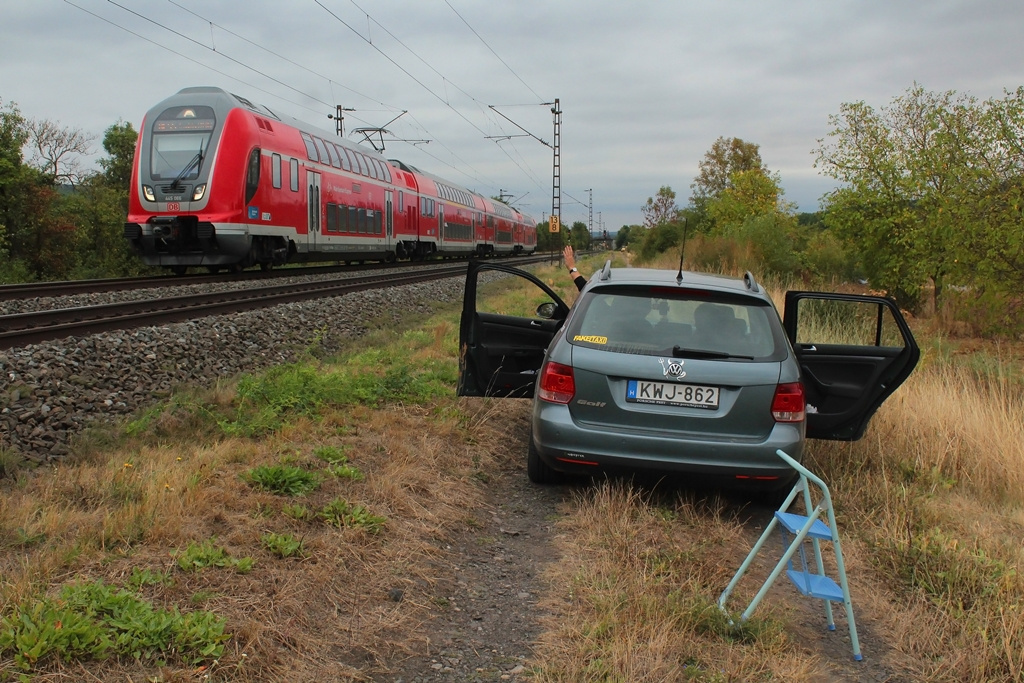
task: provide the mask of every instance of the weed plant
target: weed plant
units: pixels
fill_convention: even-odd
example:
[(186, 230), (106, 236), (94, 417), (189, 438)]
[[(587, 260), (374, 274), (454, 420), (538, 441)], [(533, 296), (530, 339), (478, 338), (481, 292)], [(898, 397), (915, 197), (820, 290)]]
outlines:
[(193, 572), (209, 568), (232, 568), (241, 573), (246, 573), (252, 570), (255, 562), (251, 557), (234, 558), (223, 548), (216, 545), (214, 539), (208, 539), (200, 543), (190, 542), (185, 549), (175, 552), (174, 556), (178, 567), (184, 571)]
[(242, 474), (242, 478), (254, 487), (274, 494), (286, 496), (303, 496), (316, 489), (320, 484), (320, 478), (318, 474), (296, 466), (280, 464), (276, 465), (262, 465), (251, 469)]
[(80, 659), (103, 659), (111, 655), (150, 660), (176, 658), (195, 664), (222, 656), (227, 638), (225, 620), (208, 611), (196, 611), (182, 615), (178, 610), (157, 608), (136, 593), (109, 585), (101, 581), (68, 584), (61, 590), (58, 599), (34, 598), (17, 605), (9, 616), (0, 617), (0, 653), (11, 658), (20, 670), (29, 671), (41, 660), (51, 657), (65, 660)]
[(319, 513), (319, 517), (330, 526), (362, 529), (374, 534), (380, 533), (386, 521), (384, 517), (378, 516), (371, 513), (364, 507), (360, 505), (355, 505), (338, 497), (323, 507)]
[(296, 557), (300, 558), (305, 556), (302, 539), (299, 539), (290, 534), (281, 534), (272, 532), (262, 536), (261, 541), (263, 547), (282, 559)]

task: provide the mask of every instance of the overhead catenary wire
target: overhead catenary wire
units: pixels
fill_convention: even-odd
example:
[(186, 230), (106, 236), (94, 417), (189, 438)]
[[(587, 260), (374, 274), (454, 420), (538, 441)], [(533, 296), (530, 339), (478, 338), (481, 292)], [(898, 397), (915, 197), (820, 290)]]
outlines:
[[(209, 44), (188, 35), (160, 21), (153, 19), (114, 0), (107, 0), (108, 4), (206, 51), (216, 53), (223, 59), (315, 103), (334, 108), (322, 99), (227, 52), (222, 44), (218, 50), (215, 28), (286, 63), (324, 80), (333, 88), (338, 86), (358, 97), (364, 98), (392, 111), (400, 108), (387, 104), (331, 78), (214, 21), (174, 0), (168, 0), (172, 5), (207, 24), (210, 29)], [(121, 30), (199, 66), (253, 89), (317, 114), (324, 111), (274, 92), (173, 48), (69, 0), (64, 0), (67, 4)], [(349, 29), (396, 67), (478, 132), (488, 137), (482, 129), (452, 104), (447, 97), (438, 94), (371, 41), (361, 34), (317, 0), (317, 4)], [(419, 127), (452, 157), (454, 162), (446, 161), (433, 154), (426, 155), (480, 184), (497, 187), (497, 182), (482, 179), (483, 174), (413, 117)], [(485, 116), (488, 112), (480, 100), (440, 72), (381, 23), (366, 13), (368, 26), (377, 26), (445, 82), (480, 107)], [(542, 184), (516, 145), (511, 148), (520, 158), (516, 159), (504, 145), (498, 144), (503, 154), (528, 178), (540, 188)], [(462, 21), (507, 68), (511, 69), (460, 14)], [(361, 12), (366, 12), (353, 0), (352, 4)], [(355, 120), (368, 123), (364, 118), (353, 116)], [(514, 75), (526, 85), (513, 70)]]

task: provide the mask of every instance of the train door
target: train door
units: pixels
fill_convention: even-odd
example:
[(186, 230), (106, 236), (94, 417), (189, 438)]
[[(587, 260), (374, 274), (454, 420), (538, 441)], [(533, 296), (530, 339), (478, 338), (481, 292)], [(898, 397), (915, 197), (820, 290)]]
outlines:
[(385, 228), (386, 238), (385, 243), (388, 250), (391, 250), (393, 243), (394, 222), (393, 213), (393, 191), (387, 190), (385, 193)]
[(441, 202), (437, 202), (437, 221), (438, 233), (437, 231), (439, 247), (445, 244), (447, 236), (444, 229), (445, 224), (444, 213), (444, 206)]
[(318, 239), (320, 239), (322, 210), (321, 205), (321, 177), (319, 173), (307, 170), (307, 189), (308, 223), (307, 243), (310, 251), (314, 250)]

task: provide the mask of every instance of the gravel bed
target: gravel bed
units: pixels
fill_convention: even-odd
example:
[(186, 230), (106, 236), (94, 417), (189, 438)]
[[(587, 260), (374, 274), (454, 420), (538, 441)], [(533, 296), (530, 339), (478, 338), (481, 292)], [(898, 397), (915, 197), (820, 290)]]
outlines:
[[(290, 304), (235, 314), (210, 317), (158, 327), (147, 327), (61, 340), (0, 351), (0, 448), (39, 464), (68, 455), (70, 439), (93, 421), (117, 419), (166, 397), (179, 385), (197, 383), (210, 385), (218, 380), (296, 360), (314, 341), (327, 352), (340, 346), (342, 341), (365, 334), (368, 323), (390, 319), (396, 323), (409, 313), (431, 313), (437, 303), (461, 301), (465, 281), (461, 277)], [(84, 301), (69, 303), (63, 299), (87, 299), (89, 305), (119, 301), (128, 292), (62, 298), (61, 305), (87, 305)]]

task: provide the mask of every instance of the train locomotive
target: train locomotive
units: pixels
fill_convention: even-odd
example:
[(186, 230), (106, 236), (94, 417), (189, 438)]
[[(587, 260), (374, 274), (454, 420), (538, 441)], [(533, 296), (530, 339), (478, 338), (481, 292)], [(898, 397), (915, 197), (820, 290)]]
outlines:
[(215, 87), (186, 88), (152, 108), (145, 116), (136, 145), (124, 235), (144, 263), (182, 274), (189, 267), (204, 267), (213, 272), (259, 266), (264, 269), (291, 262), (330, 261), (338, 262), (527, 254), (537, 249), (536, 221), (516, 209), (441, 178), (349, 142)]

